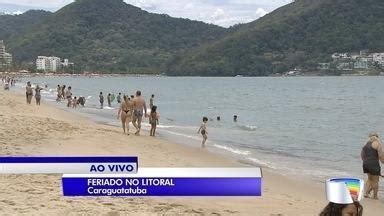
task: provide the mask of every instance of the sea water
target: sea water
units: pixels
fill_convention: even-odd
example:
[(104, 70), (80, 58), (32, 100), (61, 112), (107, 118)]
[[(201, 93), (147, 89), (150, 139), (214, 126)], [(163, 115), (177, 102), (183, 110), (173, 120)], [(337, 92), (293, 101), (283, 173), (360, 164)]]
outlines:
[[(74, 96), (83, 96), (87, 98), (86, 107), (76, 111), (88, 116), (98, 122), (119, 126), (120, 124), (116, 117), (118, 106), (115, 100), (111, 107), (99, 108), (98, 98), (99, 92), (103, 92), (105, 99), (104, 107), (108, 93), (132, 95), (137, 90), (141, 90), (148, 105), (151, 94), (155, 94), (155, 100), (160, 116), (159, 135), (178, 143), (200, 147), (201, 137), (197, 132), (203, 117), (207, 116), (210, 120), (207, 127), (208, 135), (208, 149), (215, 152), (226, 153), (245, 163), (269, 167), (288, 175), (307, 175), (322, 179), (337, 176), (353, 176), (362, 177), (360, 152), (370, 132), (377, 132), (384, 135), (384, 84), (384, 77), (290, 77), (256, 78), (238, 77), (232, 78), (180, 77), (166, 77), (102, 76), (98, 77), (78, 76), (53, 76), (49, 77), (30, 77), (22, 79), (21, 88), (27, 80), (37, 84), (49, 86), (43, 93), (44, 99), (55, 103), (57, 84), (71, 86)], [(233, 121), (233, 115), (238, 115), (238, 122)], [(57, 105), (66, 110), (64, 103)], [(215, 120), (217, 116), (221, 117), (220, 121)]]

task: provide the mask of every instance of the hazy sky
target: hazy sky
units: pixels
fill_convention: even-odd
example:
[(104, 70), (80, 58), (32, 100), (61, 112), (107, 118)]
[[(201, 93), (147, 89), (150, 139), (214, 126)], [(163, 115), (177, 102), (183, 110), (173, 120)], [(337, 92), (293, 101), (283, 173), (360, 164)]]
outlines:
[[(195, 20), (199, 20), (227, 27), (239, 23), (245, 23), (256, 19), (275, 9), (292, 1), (293, 0), (125, 0), (126, 3), (132, 4), (150, 12), (170, 14), (170, 16), (188, 18)], [(29, 8), (38, 8), (56, 10), (65, 5), (72, 2), (72, 0), (0, 0), (0, 11), (7, 12), (24, 11)], [(6, 6), (1, 3), (10, 4)]]

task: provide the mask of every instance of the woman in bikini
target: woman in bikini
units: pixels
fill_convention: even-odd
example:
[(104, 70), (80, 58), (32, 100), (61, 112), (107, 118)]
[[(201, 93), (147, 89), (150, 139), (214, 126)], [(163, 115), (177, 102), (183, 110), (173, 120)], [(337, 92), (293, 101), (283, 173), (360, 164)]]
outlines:
[(30, 82), (27, 82), (26, 91), (26, 99), (28, 104), (31, 104), (32, 99), (33, 95), (33, 89)]
[(201, 133), (202, 137), (203, 135), (202, 147), (205, 148), (205, 144), (208, 137), (207, 136), (208, 132), (207, 131), (206, 125), (208, 121), (208, 119), (209, 118), (205, 117), (203, 118), (203, 122), (199, 129), (197, 133)]
[(128, 97), (124, 95), (123, 100), (123, 102), (122, 102), (118, 112), (118, 119), (121, 118), (122, 125), (124, 132), (125, 134), (126, 132), (126, 127), (129, 136), (129, 122), (131, 121), (132, 111), (132, 106)]
[(41, 102), (40, 104), (41, 98), (41, 90), (43, 89), (39, 87), (41, 86), (37, 85), (35, 89), (35, 95), (36, 105), (39, 106), (40, 106)]

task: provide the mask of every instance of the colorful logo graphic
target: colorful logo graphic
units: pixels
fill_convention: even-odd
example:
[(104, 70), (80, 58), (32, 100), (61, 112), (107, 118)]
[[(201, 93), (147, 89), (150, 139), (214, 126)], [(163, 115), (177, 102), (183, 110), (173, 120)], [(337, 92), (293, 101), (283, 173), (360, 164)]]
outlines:
[(360, 201), (362, 197), (364, 186), (364, 181), (360, 179), (356, 178), (331, 178), (333, 179), (329, 179), (326, 183), (326, 192), (328, 201), (331, 202), (341, 204), (349, 204), (358, 201)]

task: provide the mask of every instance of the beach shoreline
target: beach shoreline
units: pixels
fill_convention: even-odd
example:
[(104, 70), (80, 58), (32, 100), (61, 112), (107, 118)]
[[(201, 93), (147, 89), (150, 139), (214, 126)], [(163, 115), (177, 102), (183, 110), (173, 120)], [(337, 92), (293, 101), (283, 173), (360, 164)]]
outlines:
[[(8, 215), (29, 213), (33, 215), (41, 213), (61, 215), (94, 214), (104, 215), (147, 214), (178, 214), (182, 213), (196, 215), (207, 214), (236, 215), (252, 215), (256, 212), (260, 215), (317, 215), (326, 204), (324, 188), (321, 183), (310, 181), (306, 179), (295, 180), (293, 176), (289, 177), (277, 174), (267, 168), (263, 168), (263, 197), (259, 198), (134, 198), (125, 198), (119, 199), (105, 198), (89, 199), (91, 198), (71, 199), (62, 197), (60, 183), (60, 176), (54, 175), (8, 175), (0, 177), (1, 189), (8, 199), (0, 201), (0, 206)], [(42, 106), (26, 105), (23, 96), (13, 92), (6, 92), (1, 88), (0, 116), (2, 123), (0, 129), (0, 143), (2, 147), (3, 155), (117, 155), (126, 154), (139, 157), (141, 167), (241, 167), (245, 164), (205, 150), (177, 144), (158, 138), (153, 138), (146, 135), (140, 137), (123, 135), (120, 128), (98, 124), (83, 116), (70, 112), (66, 112), (43, 101)], [(364, 215), (376, 215), (384, 210), (383, 201), (362, 200), (366, 210)], [(59, 208), (53, 208), (58, 204)]]

